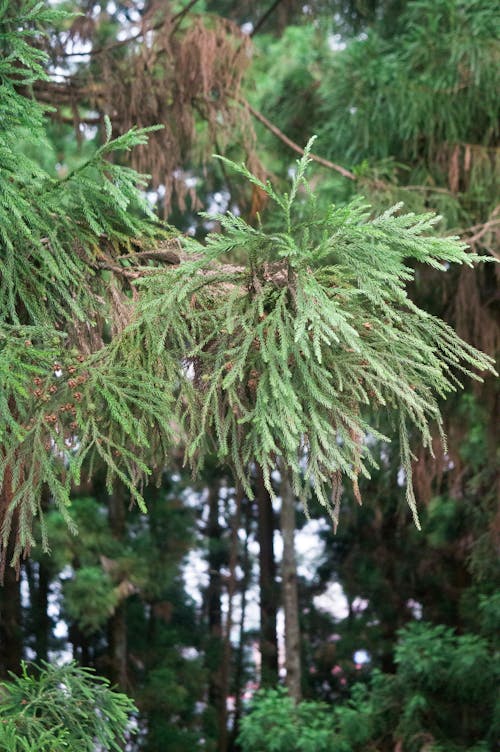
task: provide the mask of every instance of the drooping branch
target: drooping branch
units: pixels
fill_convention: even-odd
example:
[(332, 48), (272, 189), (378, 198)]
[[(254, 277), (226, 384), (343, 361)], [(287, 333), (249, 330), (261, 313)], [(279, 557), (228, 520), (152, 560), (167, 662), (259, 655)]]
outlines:
[[(120, 39), (102, 46), (83, 52), (66, 52), (59, 55), (60, 58), (66, 58), (90, 56), (93, 57), (108, 53), (118, 48), (120, 48), (145, 36), (148, 32), (160, 30), (167, 23), (167, 19), (163, 18), (151, 26), (147, 27), (143, 26), (134, 34), (124, 39)], [(173, 25), (172, 34), (176, 31), (181, 21), (199, 0), (191, 0), (179, 12), (171, 17), (170, 21)]]
[(493, 211), (486, 222), (477, 224), (463, 230), (463, 234), (466, 241), (472, 248), (479, 243), (482, 249), (486, 251), (498, 261), (500, 261), (500, 252), (491, 245), (485, 245), (483, 238), (490, 232), (500, 232), (500, 204)]
[(274, 12), (283, 1), (284, 0), (275, 0), (265, 13), (262, 15), (255, 25), (250, 35), (252, 37), (256, 35), (260, 31), (261, 27), (265, 24), (268, 19)]

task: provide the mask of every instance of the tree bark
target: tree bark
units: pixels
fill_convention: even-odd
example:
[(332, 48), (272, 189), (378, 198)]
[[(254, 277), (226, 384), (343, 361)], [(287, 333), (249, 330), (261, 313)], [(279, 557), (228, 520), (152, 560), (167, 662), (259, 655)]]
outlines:
[(117, 684), (122, 690), (126, 690), (129, 685), (127, 666), (128, 660), (126, 611), (125, 602), (121, 602), (116, 608), (108, 623), (108, 642), (111, 660), (111, 665), (110, 678), (113, 684)]
[(300, 627), (299, 622), (298, 594), (294, 537), (295, 531), (295, 499), (288, 472), (286, 468), (281, 468), (281, 529), (283, 540), (282, 581), (283, 599), (285, 618), (285, 653), (286, 685), (290, 695), (296, 703), (300, 702), (302, 696), (301, 687)]
[[(126, 690), (129, 683), (127, 665), (128, 648), (127, 643), (126, 601), (122, 600), (117, 606), (114, 612), (108, 621), (108, 646), (111, 666), (110, 675), (111, 682), (118, 684), (121, 689)], [(112, 535), (117, 541), (123, 541), (126, 530), (126, 516), (125, 487), (118, 481), (108, 501), (108, 517)]]
[(260, 630), (259, 645), (261, 657), (261, 687), (275, 686), (278, 681), (278, 655), (277, 632), (276, 628), (278, 591), (276, 580), (276, 568), (274, 552), (274, 512), (270, 495), (264, 484), (262, 469), (258, 466), (255, 485), (258, 514), (259, 570), (260, 608)]
[[(11, 534), (8, 544), (4, 549), (0, 549), (0, 673), (0, 679), (8, 678), (8, 672), (20, 674), (20, 666), (23, 655), (22, 632), (22, 617), (19, 569), (9, 566), (14, 552), (15, 537)], [(0, 521), (3, 521), (3, 513), (8, 507), (12, 499), (12, 475), (9, 467), (5, 469), (3, 487), (0, 497)], [(15, 520), (13, 526), (14, 531), (17, 525)]]
[(235, 749), (236, 739), (239, 733), (240, 722), (242, 713), (242, 695), (244, 671), (245, 624), (247, 600), (247, 592), (251, 574), (251, 562), (248, 547), (251, 523), (250, 505), (247, 499), (244, 505), (245, 525), (245, 537), (242, 554), (241, 564), (243, 575), (240, 584), (241, 603), (238, 647), (236, 652), (235, 661), (234, 687), (235, 705), (233, 724), (229, 747), (230, 751)]
[[(3, 586), (0, 587), (0, 679), (8, 679), (8, 671), (19, 675), (21, 662), (23, 656), (22, 643), (22, 618), (21, 605), (20, 582), (16, 574), (16, 570), (7, 564), (5, 570)], [(3, 553), (8, 557), (9, 549)]]
[(28, 581), (30, 604), (28, 620), (28, 627), (34, 638), (34, 646), (37, 664), (48, 660), (49, 637), (51, 630), (51, 620), (48, 614), (48, 600), (50, 581), (50, 573), (43, 557), (37, 564), (28, 559), (24, 564), (25, 573)]
[(209, 634), (206, 655), (206, 660), (209, 678), (208, 685), (208, 698), (209, 706), (213, 709), (217, 727), (217, 752), (224, 752), (225, 736), (223, 731), (226, 721), (226, 700), (223, 690), (223, 672), (222, 668), (223, 654), (222, 609), (221, 599), (222, 595), (222, 586), (221, 569), (225, 556), (221, 540), (221, 527), (219, 523), (219, 492), (220, 484), (218, 479), (213, 479), (209, 491), (209, 515), (207, 528), (208, 546), (209, 581), (207, 595), (207, 605)]
[(233, 624), (233, 613), (234, 597), (237, 586), (236, 568), (239, 556), (239, 530), (241, 522), (241, 511), (243, 496), (242, 485), (237, 482), (235, 498), (236, 509), (231, 521), (231, 542), (229, 556), (229, 576), (227, 585), (228, 605), (226, 623), (224, 633), (223, 658), (221, 665), (221, 693), (223, 701), (219, 721), (219, 740), (218, 744), (220, 752), (227, 752), (229, 742), (228, 729), (227, 699), (230, 692), (230, 672), (232, 660), (232, 650), (231, 635)]

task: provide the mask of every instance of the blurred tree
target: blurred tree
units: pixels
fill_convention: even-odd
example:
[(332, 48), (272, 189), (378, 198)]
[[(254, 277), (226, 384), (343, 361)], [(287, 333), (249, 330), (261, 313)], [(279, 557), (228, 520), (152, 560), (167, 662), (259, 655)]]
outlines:
[[(468, 634), (458, 636), (449, 628), (422, 622), (413, 624), (400, 631), (395, 654), (396, 674), (374, 672), (369, 686), (358, 684), (353, 689), (350, 701), (333, 709), (324, 704), (306, 701), (294, 707), (291, 698), (275, 690), (259, 693), (256, 697), (249, 715), (243, 720), (239, 739), (243, 752), (307, 752), (337, 749), (352, 752), (367, 752), (375, 748), (383, 752), (389, 752), (396, 747), (409, 752), (417, 752), (423, 749), (439, 749), (445, 752), (492, 749), (498, 734), (500, 719), (496, 687), (500, 668), (494, 642), (483, 636)], [(481, 607), (483, 623), (492, 617), (498, 620), (498, 597), (482, 600)]]
[[(255, 420), (251, 409), (260, 395), (259, 418), (281, 451), (288, 452), (288, 463), (296, 465), (295, 489), (304, 491), (303, 466), (297, 460), (298, 432), (289, 427), (311, 415), (310, 404), (314, 403), (320, 427), (307, 425), (303, 436), (317, 436), (327, 456), (329, 470), (344, 452), (344, 469), (357, 486), (360, 440), (336, 419), (334, 430), (341, 433), (344, 446), (336, 444), (337, 434), (329, 433), (323, 421), (323, 388), (338, 367), (346, 390), (357, 405), (361, 393), (351, 379), (352, 371), (367, 368), (362, 355), (367, 355), (376, 375), (362, 372), (371, 384), (371, 401), (383, 381), (380, 374), (390, 350), (381, 327), (376, 294), (364, 310), (355, 310), (354, 300), (359, 291), (349, 294), (350, 276), (336, 291), (358, 323), (363, 337), (363, 353), (358, 356), (337, 351), (321, 326), (330, 326), (332, 315), (319, 325), (313, 315), (320, 305), (309, 289), (304, 297), (305, 327), (297, 325), (291, 338), (276, 313), (282, 295), (284, 316), (291, 312), (298, 322), (295, 277), (303, 272), (293, 258), (294, 248), (309, 254), (308, 267), (314, 270), (315, 293), (333, 283), (328, 278), (330, 263), (342, 267), (341, 256), (345, 251), (344, 265), (353, 269), (365, 251), (364, 239), (371, 249), (376, 243), (383, 262), (376, 272), (387, 286), (389, 274), (383, 263), (396, 259), (391, 255), (399, 243), (401, 257), (410, 256), (417, 226), (400, 224), (386, 215), (378, 220), (356, 213), (357, 207), (350, 203), (343, 216), (321, 206), (328, 191), (343, 204), (355, 187), (361, 186), (378, 209), (402, 197), (414, 208), (425, 211), (429, 206), (446, 212), (447, 227), (468, 226), (476, 248), (495, 254), (494, 238), (498, 225), (494, 210), (497, 197), (494, 184), (496, 129), (490, 88), (494, 83), (494, 71), (487, 69), (493, 53), (491, 13), (484, 3), (440, 3), (431, 6), (427, 3), (393, 3), (311, 4), (307, 12), (291, 3), (256, 4), (248, 12), (243, 2), (234, 9), (239, 23), (247, 19), (254, 24), (256, 41), (267, 30), (277, 36), (292, 17), (307, 21), (302, 28), (288, 28), (280, 41), (262, 37), (262, 58), (257, 62), (255, 103), (288, 134), (303, 144), (306, 129), (321, 129), (329, 136), (320, 141), (322, 153), (355, 168), (351, 179), (314, 177), (317, 206), (308, 214), (305, 185), (297, 179), (290, 190), (298, 192), (293, 227), (279, 226), (272, 190), (257, 178), (250, 178), (253, 202), (247, 226), (237, 218), (215, 218), (226, 234), (212, 237), (205, 248), (186, 242), (186, 255), (167, 246), (156, 253), (143, 246), (133, 246), (140, 226), (127, 227), (126, 218), (139, 216), (111, 187), (134, 176), (116, 166), (125, 160), (106, 144), (96, 160), (90, 148), (95, 125), (103, 126), (106, 112), (120, 131), (135, 119), (147, 125), (161, 118), (168, 126), (148, 150), (144, 144), (134, 163), (154, 172), (155, 183), (169, 203), (173, 190), (177, 196), (177, 212), (186, 198), (190, 214), (195, 203), (187, 182), (213, 146), (227, 148), (239, 155), (238, 133), (245, 132), (245, 146), (255, 162), (254, 142), (245, 108), (241, 109), (242, 75), (248, 63), (248, 41), (234, 26), (214, 16), (193, 14), (194, 3), (182, 6), (149, 4), (137, 8), (131, 3), (95, 6), (68, 28), (68, 21), (52, 18), (58, 30), (50, 39), (54, 64), (70, 78), (58, 82), (22, 80), (18, 63), (26, 59), (12, 45), (13, 25), (8, 19), (1, 41), (15, 62), (2, 69), (10, 98), (4, 109), (12, 120), (14, 140), (1, 133), (6, 151), (16, 149), (16, 158), (36, 155), (29, 161), (21, 161), (21, 179), (16, 184), (16, 168), (10, 163), (8, 174), (24, 202), (21, 206), (29, 209), (30, 198), (58, 192), (57, 171), (69, 199), (63, 216), (67, 234), (60, 238), (52, 227), (59, 204), (58, 195), (45, 208), (41, 202), (24, 235), (31, 249), (42, 269), (39, 275), (46, 287), (33, 285), (30, 275), (37, 266), (20, 269), (23, 275), (6, 315), (7, 346), (2, 351), (1, 373), (7, 386), (4, 414), (11, 420), (7, 434), (14, 452), (24, 452), (25, 467), (41, 466), (52, 494), (67, 502), (47, 461), (47, 446), (60, 446), (61, 457), (74, 457), (61, 442), (61, 436), (72, 442), (71, 451), (77, 453), (79, 442), (74, 440), (91, 411), (107, 424), (103, 431), (96, 420), (90, 443), (99, 465), (103, 457), (113, 471), (116, 463), (123, 483), (132, 480), (128, 490), (136, 493), (136, 481), (156, 455), (156, 445), (142, 465), (133, 464), (138, 445), (141, 453), (158, 430), (163, 434), (159, 452), (164, 459), (169, 430), (176, 424), (175, 411), (166, 397), (182, 386), (193, 402), (180, 402), (187, 432), (206, 428), (209, 451), (216, 445), (251, 484), (253, 472), (248, 464), (257, 457), (261, 464), (267, 519), (261, 526), (261, 579), (267, 578), (262, 622), (266, 629), (266, 639), (275, 650), (271, 591), (273, 583), (272, 533), (269, 471), (275, 467), (276, 452), (266, 433), (255, 432), (244, 449), (243, 426)], [(185, 536), (190, 527), (183, 512), (178, 514), (169, 506), (164, 519), (157, 508), (166, 501), (162, 495), (150, 497), (150, 505), (157, 506), (147, 525), (137, 514), (124, 526), (124, 501), (109, 494), (117, 486), (109, 483), (108, 491), (97, 501), (75, 502), (76, 518), (80, 516), (80, 528), (96, 534), (82, 537), (82, 545), (65, 543), (63, 556), (53, 566), (44, 559), (25, 567), (31, 602), (24, 625), (40, 658), (47, 654), (51, 626), (47, 619), (49, 581), (57, 581), (68, 562), (73, 570), (64, 586), (63, 609), (72, 623), (71, 637), (76, 655), (87, 662), (95, 663), (122, 682), (129, 682), (141, 705), (144, 749), (183, 749), (196, 743), (202, 724), (197, 703), (205, 701), (205, 688), (211, 683), (212, 692), (218, 677), (207, 677), (206, 666), (210, 664), (198, 628), (205, 626), (186, 599), (177, 573), (182, 554), (189, 544)], [(397, 498), (396, 477), (401, 465), (397, 448), (386, 451), (385, 445), (375, 442), (373, 452), (381, 466), (363, 486), (364, 497), (370, 499), (370, 508), (357, 510), (351, 502), (344, 516), (344, 530), (335, 541), (328, 541), (333, 555), (324, 566), (321, 583), (327, 582), (333, 568), (343, 582), (350, 606), (349, 623), (336, 626), (311, 608), (310, 618), (302, 619), (311, 638), (305, 648), (318, 664), (318, 653), (325, 650), (325, 637), (335, 628), (343, 637), (335, 653), (350, 681), (356, 674), (351, 655), (360, 645), (369, 650), (372, 661), (394, 671), (392, 644), (397, 628), (412, 616), (411, 608), (422, 607), (426, 617), (464, 628), (472, 625), (479, 597), (489, 588), (474, 582), (466, 561), (470, 557), (473, 570), (491, 582), (496, 575), (493, 554), (495, 530), (494, 496), (495, 464), (490, 460), (478, 466), (476, 458), (495, 443), (494, 430), (485, 431), (486, 416), (465, 400), (460, 409), (452, 402), (446, 422), (454, 450), (447, 456), (438, 454), (438, 462), (431, 466), (423, 456), (414, 471), (417, 493), (428, 504), (423, 513), (424, 540), (408, 526), (408, 514)], [(457, 324), (461, 333), (492, 353), (497, 342), (495, 276), (492, 265), (479, 274), (461, 273), (457, 296), (452, 268), (444, 275), (443, 296), (437, 295), (434, 272), (425, 273), (419, 263), (424, 253), (420, 246), (410, 266), (416, 271), (411, 293), (427, 309), (446, 315)], [(41, 138), (35, 145), (27, 134), (26, 122), (11, 115), (33, 100), (18, 95), (27, 94), (32, 84), (38, 97), (56, 104), (55, 120), (48, 131), (63, 159), (56, 168), (56, 157), (42, 140), (41, 115), (34, 104), (30, 126)], [(129, 321), (128, 300), (136, 300), (135, 277), (153, 273), (156, 279), (144, 285), (149, 310), (145, 315), (147, 339), (122, 339), (127, 355), (124, 361), (119, 338)], [(305, 394), (305, 410), (294, 411), (293, 394), (301, 394), (302, 378), (294, 381), (288, 372), (303, 356), (305, 347), (310, 361), (327, 359), (331, 350), (337, 359), (325, 367), (320, 380), (314, 380), (321, 370), (317, 363), (307, 378), (320, 389), (317, 394)], [(178, 337), (180, 370), (157, 358), (144, 362), (143, 353), (162, 352), (170, 316), (185, 316), (184, 337)], [(341, 10), (338, 29), (366, 30), (368, 25), (374, 26), (366, 38), (360, 37), (343, 49), (328, 51), (328, 45), (341, 47), (345, 40), (328, 38), (332, 25), (307, 23), (319, 13), (320, 4), (327, 12)], [(220, 598), (229, 591), (222, 583), (223, 564), (216, 555), (220, 540), (209, 544), (212, 578), (211, 626), (223, 632)], [(20, 589), (12, 576), (9, 605), (16, 611), (12, 619), (0, 604), (0, 629), (8, 638), (17, 665), (21, 645), (19, 635)], [(327, 659), (324, 666), (328, 681), (321, 671), (308, 683), (331, 699), (348, 692), (333, 676)], [(27, 418), (32, 414), (34, 397), (43, 408), (48, 425), (31, 426), (12, 411), (12, 390)], [(47, 256), (47, 237), (63, 255), (56, 257), (75, 274), (69, 296), (63, 294), (66, 278)], [(56, 325), (51, 331), (27, 328), (50, 310), (44, 302), (45, 292), (51, 303), (57, 301)], [(111, 177), (106, 189), (123, 210), (116, 218), (106, 201), (93, 203), (90, 199), (106, 176)], [(225, 162), (220, 165), (217, 186), (230, 187), (229, 200), (237, 195), (242, 210), (244, 195), (230, 177)], [(50, 426), (60, 406), (68, 405), (68, 419), (74, 426), (64, 434)], [(11, 244), (15, 234), (16, 196), (2, 207)], [(373, 282), (373, 261), (359, 271), (357, 283), (368, 297), (374, 293), (365, 282)], [(403, 366), (391, 383), (389, 391), (402, 383), (414, 391), (416, 371), (408, 374)], [(28, 377), (20, 384), (13, 383), (9, 364), (27, 360)], [(282, 175), (291, 167), (286, 152), (275, 149), (271, 167)], [(88, 268), (79, 261), (90, 242), (91, 305), (79, 295), (86, 290)], [(80, 155), (69, 144), (67, 120), (76, 125), (83, 137)], [(325, 477), (323, 501), (330, 502), (329, 476), (321, 461), (310, 474), (315, 479)], [(241, 325), (234, 312), (243, 300), (258, 314)], [(155, 373), (155, 391), (146, 393), (140, 389), (143, 370)], [(68, 329), (74, 350), (68, 359), (58, 337), (60, 329)], [(207, 748), (221, 740), (207, 724), (210, 709), (205, 714), (204, 737)], [(218, 409), (199, 413), (196, 398), (205, 399), (210, 392)], [(125, 362), (137, 391), (127, 392), (120, 378)], [(15, 544), (30, 542), (29, 529), (31, 507)], [(333, 510), (338, 518), (340, 476), (333, 475)], [(183, 260), (175, 274), (157, 274), (160, 264)], [(492, 422), (495, 414), (495, 392), (488, 383), (485, 393)], [(472, 437), (461, 458), (457, 455), (466, 422)], [(426, 94), (403, 101), (398, 84)], [(220, 717), (224, 715), (229, 683), (223, 678), (223, 698), (217, 701)], [(460, 125), (464, 131), (453, 133), (459, 113), (458, 105), (469, 108)], [(469, 23), (475, 32), (462, 48), (457, 43)], [(4, 491), (3, 504), (13, 508), (21, 498)], [(222, 537), (214, 503), (212, 539)], [(76, 251), (67, 238), (83, 231), (85, 236)], [(422, 57), (422, 50), (431, 47), (439, 52), (434, 62)], [(247, 357), (234, 366), (239, 346), (248, 344)], [(415, 366), (416, 347), (410, 348), (407, 355), (408, 370)], [(89, 61), (81, 57), (80, 44), (93, 47)], [(154, 306), (172, 306), (165, 316), (156, 317)], [(26, 29), (36, 27), (37, 20), (28, 13), (24, 18)], [(168, 300), (161, 299), (173, 280), (178, 287)], [(20, 441), (14, 431), (28, 429), (28, 442)], [(268, 677), (275, 671), (275, 654), (270, 651)], [(280, 346), (293, 361), (275, 358)], [(356, 599), (368, 600), (365, 610), (357, 612)], [(234, 285), (243, 285), (246, 297), (230, 291)], [(313, 239), (300, 233), (309, 221)], [(105, 438), (117, 428), (117, 420), (120, 427), (111, 444)], [(216, 332), (222, 346), (217, 349), (210, 332)], [(87, 327), (85, 316), (89, 310), (95, 325)], [(171, 555), (172, 572), (165, 574), (166, 560)], [(20, 301), (27, 291), (28, 316)], [(183, 656), (183, 647), (195, 649), (190, 658)], [(114, 145), (132, 145), (130, 135)], [(184, 357), (188, 342), (194, 346), (187, 361)], [(374, 50), (378, 57), (373, 65), (366, 62)], [(375, 325), (365, 318), (378, 310)], [(145, 224), (146, 234), (153, 235), (159, 231)], [(403, 430), (402, 453), (409, 459)], [(132, 41), (122, 45), (120, 38), (125, 32)], [(23, 403), (28, 389), (39, 391)], [(3, 258), (12, 260), (7, 241)], [(330, 223), (322, 239), (317, 229)], [(223, 3), (207, 5), (212, 10), (223, 9)], [(128, 182), (126, 195), (137, 199)], [(342, 77), (349, 73), (349, 85), (342, 86)], [(2, 281), (16, 278), (11, 269)], [(68, 165), (76, 165), (76, 171), (65, 174)], [(343, 345), (351, 345), (343, 328)], [(37, 52), (32, 52), (38, 64), (44, 62)], [(95, 137), (104, 142), (102, 126)], [(80, 314), (81, 321), (73, 332), (74, 320)], [(317, 324), (325, 337), (313, 334)], [(37, 616), (33, 608), (38, 601), (41, 615)], [(11, 340), (13, 320), (17, 340)], [(475, 143), (484, 131), (484, 143)], [(387, 426), (373, 422), (374, 430)], [(417, 396), (427, 401), (428, 391)], [(95, 393), (104, 396), (96, 405)], [(349, 412), (350, 422), (360, 417)], [(180, 549), (171, 550), (174, 538)], [(416, 407), (408, 391), (409, 406)], [(245, 450), (244, 463), (237, 452)], [(20, 484), (24, 494), (29, 482)], [(394, 11), (406, 7), (403, 16)], [(193, 224), (190, 215), (183, 226)], [(199, 393), (190, 392), (194, 382)], [(337, 382), (333, 390), (344, 391)], [(437, 81), (442, 71), (446, 81)], [(261, 361), (258, 350), (267, 354)], [(169, 379), (174, 372), (175, 388)], [(288, 198), (276, 193), (283, 203)], [(9, 517), (2, 530), (7, 532)], [(363, 228), (369, 228), (363, 241)], [(82, 168), (83, 156), (89, 159)], [(407, 460), (406, 473), (412, 470)], [(270, 563), (266, 572), (264, 558)], [(401, 138), (402, 122), (406, 129)]]
[(0, 685), (0, 744), (3, 752), (62, 752), (68, 749), (78, 749), (84, 752), (94, 752), (97, 743), (101, 750), (122, 750), (121, 742), (130, 737), (128, 726), (135, 708), (133, 702), (126, 696), (110, 689), (108, 681), (94, 676), (91, 670), (72, 664), (56, 667), (43, 664), (37, 668), (36, 675), (23, 663), (21, 676)]

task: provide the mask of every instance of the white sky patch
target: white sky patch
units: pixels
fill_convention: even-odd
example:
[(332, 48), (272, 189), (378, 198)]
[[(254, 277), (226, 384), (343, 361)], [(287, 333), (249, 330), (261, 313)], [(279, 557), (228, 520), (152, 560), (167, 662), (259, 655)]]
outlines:
[(328, 523), (324, 520), (310, 520), (304, 527), (295, 534), (295, 541), (297, 561), (297, 569), (298, 575), (309, 580), (314, 577), (318, 566), (321, 562), (324, 555), (324, 543), (320, 538), (318, 533), (327, 527)]
[(397, 474), (397, 483), (399, 487), (404, 487), (406, 483), (406, 474), (403, 467), (400, 467)]
[(197, 549), (192, 549), (185, 558), (185, 562), (182, 569), (186, 592), (198, 606), (202, 606), (202, 591), (208, 587), (209, 579), (208, 568), (208, 564), (203, 555), (203, 552)]
[(413, 599), (409, 599), (406, 604), (407, 607), (411, 612), (414, 618), (418, 620), (422, 619), (423, 609), (422, 604), (417, 601)]
[(353, 657), (355, 664), (363, 665), (370, 662), (371, 659), (369, 654), (366, 650), (360, 649), (354, 653)]
[(354, 613), (362, 613), (368, 606), (369, 602), (368, 600), (358, 596), (353, 600), (352, 605), (352, 609)]
[(327, 39), (329, 49), (333, 51), (343, 51), (346, 47), (346, 42), (343, 40), (341, 35), (337, 33), (333, 34), (330, 34)]
[(285, 661), (285, 645), (284, 640), (285, 618), (283, 609), (279, 609), (277, 613), (277, 630), (278, 652), (278, 657), (279, 675), (282, 679), (286, 676)]
[[(51, 584), (48, 596), (48, 604), (47, 613), (49, 617), (55, 621), (54, 631), (53, 629), (54, 636), (58, 639), (67, 639), (68, 635), (68, 626), (65, 621), (60, 618), (60, 610), (62, 585), (61, 580), (54, 580)], [(73, 575), (73, 570), (70, 566), (66, 566), (60, 574), (61, 579), (68, 579)]]
[(341, 620), (347, 618), (349, 611), (347, 599), (339, 582), (331, 582), (328, 586), (324, 593), (314, 597), (313, 601), (316, 608), (322, 611), (332, 614), (336, 619)]
[(228, 190), (222, 190), (214, 193), (210, 198), (207, 210), (208, 214), (224, 213), (227, 211), (230, 201), (231, 196)]

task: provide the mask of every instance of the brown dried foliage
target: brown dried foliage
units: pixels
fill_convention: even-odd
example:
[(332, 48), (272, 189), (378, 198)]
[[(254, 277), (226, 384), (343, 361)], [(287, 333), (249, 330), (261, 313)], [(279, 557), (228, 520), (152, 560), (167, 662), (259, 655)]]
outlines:
[[(141, 173), (151, 174), (154, 187), (165, 185), (165, 210), (175, 203), (183, 212), (188, 197), (196, 209), (196, 193), (186, 183), (185, 168), (193, 162), (202, 164), (215, 151), (223, 150), (228, 138), (240, 133), (243, 149), (252, 153), (255, 138), (248, 111), (238, 103), (242, 79), (251, 59), (251, 41), (231, 20), (206, 14), (180, 18), (169, 13), (168, 7), (153, 5), (143, 19), (140, 32), (133, 35), (128, 43), (117, 41), (101, 48), (95, 46), (91, 66), (68, 78), (65, 83), (43, 82), (37, 87), (37, 97), (57, 106), (54, 118), (73, 123), (79, 133), (82, 123), (99, 124), (104, 114), (110, 116), (115, 134), (122, 133), (133, 127), (163, 126), (161, 130), (151, 133), (147, 146), (135, 148), (131, 154), (131, 166)], [(72, 33), (75, 38), (90, 40), (95, 29), (80, 18), (74, 22)], [(59, 48), (59, 63), (64, 63), (65, 53)], [(163, 18), (160, 24), (153, 11), (161, 11)], [(69, 107), (72, 117), (66, 116)]]
[(493, 146), (486, 146), (481, 144), (465, 143), (452, 143), (444, 142), (437, 148), (434, 158), (436, 163), (448, 179), (448, 188), (451, 193), (467, 192), (471, 187), (473, 183), (478, 183), (482, 178), (487, 185), (491, 182), (492, 177), (500, 175), (500, 148)]

